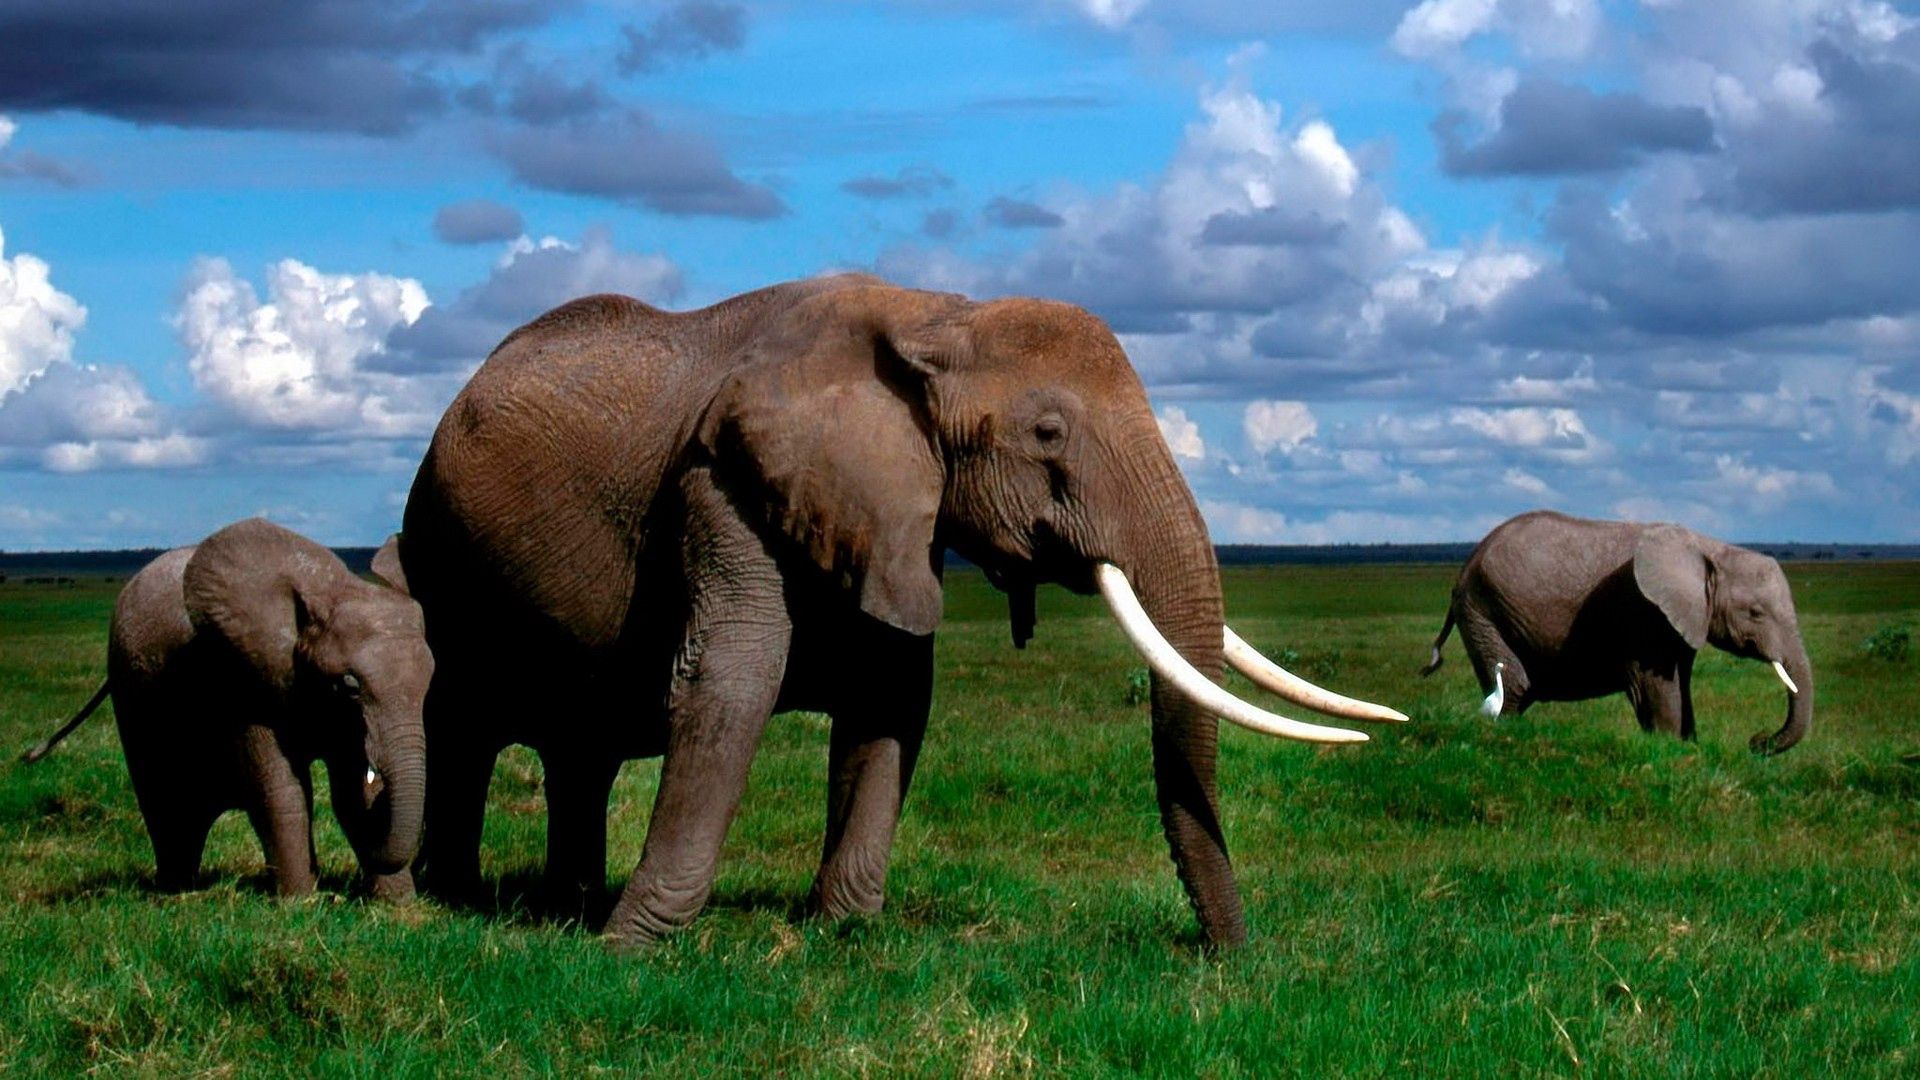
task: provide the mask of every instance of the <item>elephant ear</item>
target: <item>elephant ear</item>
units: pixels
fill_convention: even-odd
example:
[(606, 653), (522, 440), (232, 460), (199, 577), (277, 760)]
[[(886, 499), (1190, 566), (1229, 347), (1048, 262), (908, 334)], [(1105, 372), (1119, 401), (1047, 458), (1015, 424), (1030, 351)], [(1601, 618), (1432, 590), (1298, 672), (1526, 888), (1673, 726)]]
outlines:
[(793, 541), (809, 560), (856, 597), (862, 612), (911, 634), (930, 634), (940, 622), (942, 599), (935, 534), (946, 474), (927, 407), (928, 379), (965, 348), (964, 303), (962, 298), (865, 285), (808, 298), (753, 349), (714, 400), (700, 426), (700, 440), (725, 478), (742, 477), (763, 506), (767, 524)]
[(345, 567), (330, 550), (261, 518), (251, 518), (223, 528), (199, 544), (183, 571), (183, 592), (188, 615), (197, 632), (222, 642), (281, 692), (292, 687), (299, 639), (310, 625), (323, 617), (324, 584), (333, 574), (346, 575)]
[(399, 553), (400, 534), (396, 533), (389, 536), (373, 557), (370, 569), (374, 575), (386, 584), (404, 594), (411, 595)]
[(1697, 650), (1706, 643), (1709, 620), (1709, 586), (1712, 564), (1693, 533), (1676, 525), (1656, 525), (1643, 533), (1633, 554), (1633, 575), (1640, 592), (1662, 612), (1668, 622), (1690, 647)]

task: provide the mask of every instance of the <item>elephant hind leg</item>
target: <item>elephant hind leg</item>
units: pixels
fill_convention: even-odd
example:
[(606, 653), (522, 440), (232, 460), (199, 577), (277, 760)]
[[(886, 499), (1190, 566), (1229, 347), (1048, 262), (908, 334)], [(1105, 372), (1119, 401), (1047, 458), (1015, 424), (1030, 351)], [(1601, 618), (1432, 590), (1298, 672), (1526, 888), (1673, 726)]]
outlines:
[(164, 892), (179, 892), (191, 889), (198, 878), (209, 833), (220, 811), (213, 807), (195, 804), (148, 816), (148, 827), (156, 859), (156, 886)]
[(543, 886), (543, 906), (554, 915), (579, 917), (598, 904), (606, 887), (606, 863), (608, 800), (621, 763), (601, 748), (597, 755), (591, 750), (564, 750), (541, 754), (548, 813), (547, 855)]
[(501, 746), (491, 742), (479, 746), (465, 745), (448, 725), (430, 726), (427, 733), (427, 795), (421, 847), (415, 862), (425, 889), (440, 897), (460, 901), (474, 901), (481, 892), (480, 851), (488, 791)]
[(1495, 664), (1501, 665), (1499, 684), (1502, 690), (1501, 716), (1520, 715), (1531, 703), (1531, 680), (1527, 668), (1486, 614), (1470, 603), (1460, 605), (1459, 631), (1483, 693), (1491, 693), (1495, 686)]

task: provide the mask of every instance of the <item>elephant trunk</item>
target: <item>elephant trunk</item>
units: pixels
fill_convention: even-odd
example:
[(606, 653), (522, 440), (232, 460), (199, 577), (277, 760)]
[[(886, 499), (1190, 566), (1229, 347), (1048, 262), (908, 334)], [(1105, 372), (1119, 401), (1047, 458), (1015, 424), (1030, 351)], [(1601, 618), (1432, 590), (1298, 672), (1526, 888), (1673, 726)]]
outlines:
[(1792, 685), (1788, 695), (1786, 719), (1780, 729), (1772, 733), (1762, 732), (1751, 737), (1750, 746), (1754, 752), (1765, 755), (1778, 754), (1795, 746), (1809, 732), (1813, 717), (1814, 681), (1810, 663), (1803, 643), (1796, 638), (1787, 654), (1776, 662)]
[[(1215, 785), (1218, 720), (1156, 671), (1152, 680), (1152, 746), (1157, 799), (1171, 856), (1209, 947), (1230, 947), (1245, 943), (1247, 934), (1241, 900), (1223, 837)], [(1127, 548), (1133, 554), (1123, 566), (1154, 626), (1186, 661), (1208, 679), (1218, 682), (1223, 670), (1223, 601), (1217, 563), (1202, 519), (1169, 460), (1180, 497), (1144, 504), (1175, 507), (1176, 515), (1143, 523)]]
[(370, 717), (370, 727), (385, 732), (378, 751), (368, 755), (364, 766), (328, 770), (333, 779), (334, 802), (344, 822), (358, 822), (348, 826), (349, 836), (366, 872), (376, 875), (396, 873), (409, 865), (418, 851), (422, 828), (425, 798), (424, 739), (418, 724), (375, 726)]

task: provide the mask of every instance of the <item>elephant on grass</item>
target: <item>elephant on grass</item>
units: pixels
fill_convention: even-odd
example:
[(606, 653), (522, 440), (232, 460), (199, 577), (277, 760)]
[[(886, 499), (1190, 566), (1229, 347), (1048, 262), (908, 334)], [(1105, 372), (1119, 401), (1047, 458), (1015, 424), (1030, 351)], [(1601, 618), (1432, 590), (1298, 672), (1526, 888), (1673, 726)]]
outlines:
[(1237, 944), (1246, 933), (1215, 794), (1216, 716), (1296, 739), (1355, 742), (1365, 735), (1286, 720), (1228, 695), (1214, 682), (1232, 661), (1306, 706), (1361, 719), (1405, 719), (1394, 711), (1332, 695), (1273, 668), (1225, 628), (1220, 579), (1204, 523), (1120, 344), (1100, 320), (1073, 306), (1023, 298), (981, 303), (849, 275), (782, 284), (681, 314), (615, 295), (574, 300), (510, 334), (445, 412), (409, 494), (399, 552), (439, 666), (426, 708), (431, 780), (423, 873), (432, 887), (458, 893), (477, 887), (484, 798), (497, 753), (511, 742), (532, 745), (543, 761), (549, 803), (547, 889), (561, 898), (590, 896), (604, 884), (608, 793), (622, 759), (665, 756), (643, 854), (605, 928), (615, 945), (636, 945), (688, 922), (703, 906), (765, 722), (777, 710), (806, 709), (831, 714), (825, 842), (809, 905), (829, 917), (880, 909), (891, 842), (927, 725), (944, 551), (957, 549), (1008, 595), (1015, 643), (1031, 635), (1038, 582), (1104, 594), (1154, 669), (1152, 749), (1161, 817), (1175, 865), (1210, 944)]
[[(128, 581), (117, 599), (110, 632), (107, 680), (89, 703), (57, 733), (26, 755), (37, 761), (111, 696), (132, 784), (155, 851), (158, 885), (169, 890), (189, 887), (198, 874), (206, 839), (215, 819), (229, 809), (245, 809), (261, 842), (277, 893), (298, 896), (315, 888), (316, 866), (311, 833), (311, 763), (326, 762), (335, 813), (377, 896), (402, 900), (413, 893), (407, 868), (418, 846), (425, 796), (422, 708), (433, 669), (419, 606), (397, 588), (360, 579), (326, 548), (257, 517), (226, 526), (198, 545), (165, 552)], [(394, 562), (390, 550), (375, 564)]]
[(1706, 643), (1738, 656), (1769, 661), (1787, 690), (1787, 716), (1778, 731), (1757, 733), (1749, 742), (1756, 753), (1773, 754), (1792, 748), (1807, 734), (1813, 719), (1813, 676), (1786, 576), (1776, 560), (1675, 525), (1592, 520), (1535, 510), (1498, 525), (1471, 553), (1456, 583), (1446, 618), (1422, 675), (1430, 674), (1442, 664), (1441, 647), (1456, 622), (1492, 712), (1519, 715), (1534, 701), (1587, 699), (1626, 691), (1641, 727), (1691, 739), (1696, 735), (1690, 683), (1695, 654)]

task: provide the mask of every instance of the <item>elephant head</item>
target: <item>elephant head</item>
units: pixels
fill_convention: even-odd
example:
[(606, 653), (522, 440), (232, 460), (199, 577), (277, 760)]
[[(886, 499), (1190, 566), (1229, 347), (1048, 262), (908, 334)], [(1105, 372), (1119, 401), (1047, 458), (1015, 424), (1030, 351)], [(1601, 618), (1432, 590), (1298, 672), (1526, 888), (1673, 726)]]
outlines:
[(266, 687), (285, 733), (326, 761), (335, 811), (362, 864), (375, 875), (397, 872), (411, 861), (418, 845), (424, 805), (424, 740), (421, 710), (433, 667), (419, 607), (400, 590), (355, 578), (331, 551), (258, 517), (227, 526), (200, 544), (184, 570), (183, 587), (189, 615), (199, 633), (210, 638)]
[(1775, 754), (1797, 745), (1811, 727), (1813, 711), (1813, 677), (1786, 576), (1776, 560), (1753, 551), (1717, 541), (1673, 525), (1649, 527), (1635, 548), (1633, 575), (1640, 590), (1692, 650), (1708, 643), (1738, 656), (1769, 661), (1789, 694), (1786, 719), (1779, 731), (1754, 734), (1749, 745), (1758, 753)]
[(1097, 317), (1070, 305), (1023, 298), (974, 303), (959, 296), (903, 290), (866, 280), (809, 296), (753, 345), (702, 421), (698, 439), (722, 476), (744, 477), (769, 522), (872, 616), (914, 634), (931, 633), (941, 617), (941, 554), (950, 547), (978, 565), (1009, 597), (1014, 641), (1022, 645), (1033, 629), (1033, 588), (1042, 581), (1103, 595), (1153, 670), (1152, 741), (1159, 806), (1173, 860), (1209, 943), (1232, 944), (1245, 939), (1244, 918), (1220, 827), (1215, 786), (1216, 716), (1282, 736), (1321, 742), (1365, 741), (1360, 733), (1290, 721), (1235, 698), (1216, 685), (1226, 661), (1297, 703), (1352, 718), (1403, 720), (1402, 714), (1325, 692), (1274, 667), (1225, 628), (1220, 578), (1205, 524), (1160, 432), (1142, 385), (1112, 332)]

